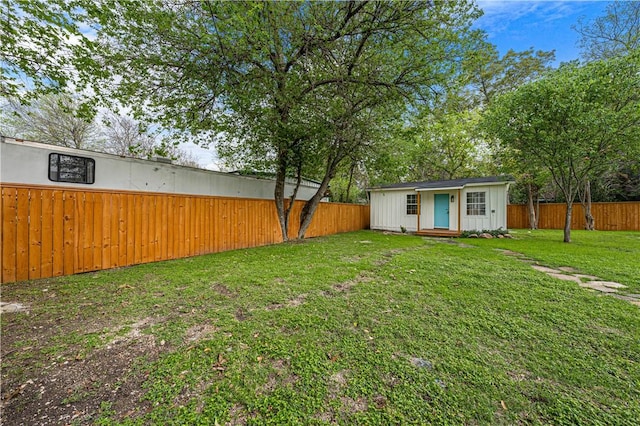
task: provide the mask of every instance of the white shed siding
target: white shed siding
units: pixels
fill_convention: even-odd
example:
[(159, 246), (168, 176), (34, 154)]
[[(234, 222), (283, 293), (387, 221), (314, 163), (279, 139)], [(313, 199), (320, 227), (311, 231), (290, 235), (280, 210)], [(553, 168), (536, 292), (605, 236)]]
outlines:
[[(272, 179), (260, 179), (163, 163), (154, 161), (120, 157), (113, 155), (73, 149), (31, 142), (17, 142), (3, 141), (0, 145), (0, 182), (71, 187), (87, 189), (104, 189), (159, 192), (198, 195), (208, 195), (249, 198), (273, 199), (275, 183)], [(95, 159), (95, 184), (82, 184), (53, 182), (48, 179), (48, 159), (51, 152), (87, 157)], [(317, 187), (302, 184), (297, 195), (298, 199), (307, 200), (315, 194)], [(289, 197), (293, 189), (293, 185), (288, 184), (285, 196)]]
[(408, 194), (416, 194), (415, 190), (390, 190), (388, 191), (372, 191), (370, 195), (371, 199), (370, 228), (373, 229), (393, 231), (400, 231), (402, 225), (407, 231), (414, 232), (417, 230), (417, 215), (406, 215), (406, 198)]
[[(490, 230), (502, 228), (507, 229), (506, 219), (507, 211), (507, 194), (506, 185), (489, 185), (487, 186), (468, 186), (463, 189), (461, 195), (461, 223), (462, 230)], [(485, 216), (467, 216), (467, 192), (485, 192), (486, 212)]]

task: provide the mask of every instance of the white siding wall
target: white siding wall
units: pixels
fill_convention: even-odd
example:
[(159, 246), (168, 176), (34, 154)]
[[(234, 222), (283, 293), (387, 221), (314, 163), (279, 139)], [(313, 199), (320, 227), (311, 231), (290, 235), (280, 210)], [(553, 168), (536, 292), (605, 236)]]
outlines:
[[(492, 185), (490, 186), (470, 186), (466, 187), (462, 190), (461, 199), (462, 230), (492, 230), (502, 228), (507, 229), (507, 185)], [(467, 192), (485, 192), (486, 208), (486, 214), (483, 216), (467, 216)]]
[[(125, 190), (236, 197), (270, 199), (274, 197), (275, 181), (267, 179), (259, 179), (162, 163), (154, 161), (124, 158), (113, 155), (78, 150), (30, 142), (1, 142), (0, 147), (0, 182), (82, 188), (87, 189), (102, 189)], [(95, 183), (90, 185), (58, 182), (53, 182), (48, 179), (48, 156), (53, 152), (88, 157), (95, 160)], [(297, 199), (307, 200), (315, 194), (316, 187), (302, 185), (299, 190)], [(287, 185), (286, 197), (290, 196), (294, 185)]]
[(407, 231), (414, 232), (417, 230), (417, 215), (406, 215), (406, 196), (409, 194), (417, 194), (412, 190), (391, 190), (389, 191), (372, 191), (370, 194), (371, 199), (370, 220), (370, 228), (373, 229), (394, 231), (399, 232), (401, 229), (401, 225), (405, 227)]
[(447, 194), (450, 201), (451, 195), (454, 195), (454, 203), (449, 202), (449, 230), (458, 230), (458, 204), (460, 200), (458, 198), (458, 190), (451, 190), (449, 191), (425, 191), (421, 192), (421, 208), (420, 229), (434, 229), (434, 222), (435, 194)]

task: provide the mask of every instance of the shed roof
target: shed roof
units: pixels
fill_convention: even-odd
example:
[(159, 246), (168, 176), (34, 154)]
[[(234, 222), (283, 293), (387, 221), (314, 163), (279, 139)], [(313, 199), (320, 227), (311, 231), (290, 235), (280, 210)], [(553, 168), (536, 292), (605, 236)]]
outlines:
[(399, 183), (387, 185), (383, 185), (370, 188), (368, 190), (399, 189), (408, 189), (423, 190), (436, 189), (461, 188), (468, 185), (477, 184), (487, 184), (514, 183), (515, 179), (512, 176), (504, 175), (502, 176), (494, 176), (456, 179), (450, 180), (428, 181)]

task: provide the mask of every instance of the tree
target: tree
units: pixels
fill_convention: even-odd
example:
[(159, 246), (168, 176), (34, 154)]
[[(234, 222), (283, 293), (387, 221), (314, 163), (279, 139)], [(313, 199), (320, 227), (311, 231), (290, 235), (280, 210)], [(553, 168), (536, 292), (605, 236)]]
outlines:
[(122, 156), (132, 156), (142, 158), (150, 157), (153, 153), (157, 145), (155, 137), (147, 132), (137, 121), (130, 117), (121, 115), (111, 112), (106, 112), (102, 118), (103, 126), (102, 133), (104, 137), (104, 149), (106, 152)]
[(555, 58), (555, 51), (536, 51), (532, 48), (518, 53), (511, 49), (501, 58), (496, 46), (483, 40), (464, 60), (464, 68), (463, 81), (465, 90), (471, 104), (480, 105), (489, 105), (494, 97), (514, 90), (520, 86), (539, 78), (552, 69), (550, 65)]
[(422, 118), (407, 131), (406, 137), (412, 141), (408, 161), (410, 165), (409, 180), (423, 181), (428, 180), (444, 180), (468, 177), (486, 174), (490, 168), (488, 159), (489, 155), (488, 146), (476, 129), (480, 114), (474, 110), (459, 112), (444, 112), (437, 114), (431, 114)]
[(551, 179), (548, 171), (541, 162), (527, 154), (512, 146), (500, 143), (498, 140), (490, 140), (493, 152), (493, 157), (496, 162), (499, 163), (498, 167), (503, 173), (507, 173), (515, 177), (516, 181), (516, 185), (509, 190), (511, 202), (513, 202), (514, 195), (523, 190), (526, 195), (515, 202), (524, 202), (527, 206), (530, 229), (537, 229), (539, 221), (539, 201), (544, 187), (549, 184)]
[(581, 38), (579, 43), (582, 50), (582, 56), (588, 61), (607, 59), (628, 54), (634, 50), (640, 49), (640, 2), (634, 1), (624, 1), (616, 0), (608, 5), (606, 9), (606, 15), (589, 22), (581, 20), (572, 28), (580, 34)]
[(605, 61), (597, 61), (581, 67), (575, 63), (566, 64), (557, 71), (537, 81), (523, 86), (495, 100), (484, 117), (484, 128), (501, 142), (521, 152), (524, 156), (542, 164), (548, 169), (564, 196), (567, 208), (564, 231), (564, 242), (570, 242), (570, 233), (572, 206), (578, 192), (588, 180), (603, 173), (611, 161), (624, 155), (629, 146), (637, 146), (640, 140), (640, 50), (629, 55)]
[(85, 149), (98, 148), (100, 145), (98, 125), (92, 120), (80, 115), (82, 107), (77, 98), (62, 94), (48, 94), (35, 99), (28, 105), (21, 104), (17, 101), (7, 103), (8, 111), (6, 115), (5, 131), (16, 137), (62, 146)]
[(101, 133), (104, 139), (100, 149), (113, 154), (145, 159), (149, 159), (155, 156), (167, 157), (173, 160), (175, 164), (193, 167), (199, 167), (197, 159), (191, 154), (179, 148), (177, 143), (170, 143), (160, 138), (155, 134), (148, 131), (146, 127), (131, 117), (110, 112), (106, 112), (102, 117), (103, 127)]
[[(114, 96), (168, 128), (187, 131), (193, 134), (223, 132), (230, 146), (222, 147), (222, 151), (241, 153), (252, 162), (261, 163), (276, 173), (274, 197), (283, 238), (287, 239), (289, 213), (285, 201), (285, 177), (292, 175), (299, 179), (304, 169), (319, 170), (322, 183), (316, 195), (305, 204), (300, 220), (301, 237), (337, 168), (350, 152), (363, 152), (372, 144), (378, 121), (366, 121), (381, 117), (380, 111), (398, 113), (410, 102), (429, 102), (437, 90), (446, 86), (467, 46), (471, 20), (479, 14), (470, 1), (410, 2), (147, 2), (110, 1), (107, 7), (96, 6), (92, 0), (79, 2), (97, 30), (99, 46), (93, 69), (85, 57), (83, 75), (111, 75), (114, 81), (95, 85), (99, 93)], [(110, 87), (116, 88), (113, 93), (103, 93)]]

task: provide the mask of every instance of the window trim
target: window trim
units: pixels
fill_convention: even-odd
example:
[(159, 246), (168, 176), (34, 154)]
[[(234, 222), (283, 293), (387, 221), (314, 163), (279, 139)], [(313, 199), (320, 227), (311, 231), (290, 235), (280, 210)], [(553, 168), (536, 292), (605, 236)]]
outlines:
[[(466, 216), (481, 217), (487, 217), (487, 191), (470, 191), (466, 193)], [(482, 195), (482, 201), (478, 200), (480, 198), (474, 199), (474, 196), (478, 196)]]
[[(417, 194), (406, 194), (405, 200), (406, 204), (405, 203), (406, 207), (405, 211), (406, 215), (411, 215), (411, 216), (419, 214), (418, 213), (418, 201)], [(414, 201), (410, 203), (410, 197), (412, 197)]]
[[(95, 183), (95, 160), (92, 158), (53, 152), (49, 154), (48, 160), (48, 179), (53, 182), (70, 183), (91, 185)], [(73, 159), (76, 161), (81, 159), (84, 164), (78, 164), (81, 173), (75, 172), (76, 174), (81, 176), (82, 180), (61, 176), (61, 173), (75, 173), (70, 171), (62, 170), (61, 169), (63, 165), (61, 161), (62, 157), (68, 157)], [(52, 170), (52, 164), (55, 164), (55, 170)]]

